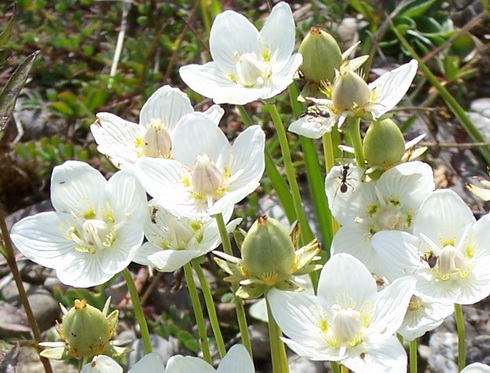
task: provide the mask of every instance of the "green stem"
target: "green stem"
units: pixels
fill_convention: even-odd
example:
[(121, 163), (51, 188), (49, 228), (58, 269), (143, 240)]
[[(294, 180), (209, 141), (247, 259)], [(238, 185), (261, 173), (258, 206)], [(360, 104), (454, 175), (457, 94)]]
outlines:
[(273, 316), (270, 307), (269, 303), (266, 299), (267, 308), (268, 322), (269, 336), (271, 352), (272, 361), (273, 373), (289, 373), (289, 368), (284, 344), (281, 339), (282, 333)]
[[(332, 219), (331, 213), (329, 209), (325, 191), (324, 178), (318, 159), (318, 155), (314, 142), (310, 139), (300, 135), (300, 139), (304, 155), (307, 177), (318, 223), (322, 238), (323, 247), (329, 248), (333, 237), (333, 227), (331, 223)], [(290, 101), (295, 117), (299, 116), (301, 112), (301, 106), (297, 99), (298, 94), (296, 84), (290, 84), (289, 89)], [(327, 260), (330, 257), (327, 251)]]
[(131, 274), (128, 268), (127, 268), (122, 271), (124, 277), (130, 294), (133, 307), (137, 321), (139, 325), (144, 347), (145, 354), (148, 354), (152, 352), (151, 340), (146, 320), (140, 301), (138, 293)]
[(344, 365), (340, 365), (340, 369), (341, 373), (349, 373), (349, 369), (345, 366)]
[(357, 165), (359, 167), (365, 167), (365, 159), (363, 149), (361, 136), (360, 129), (360, 118), (356, 117), (346, 118), (346, 127), (348, 128), (347, 135), (353, 148), (354, 148)]
[[(238, 284), (232, 283), (231, 285), (233, 290), (234, 300), (239, 328), (243, 345), (244, 345), (252, 357), (252, 349), (249, 335), (248, 330), (245, 311), (242, 299), (236, 295), (238, 288)], [(229, 255), (233, 255), (231, 244), (228, 233), (223, 217), (221, 213), (214, 215), (217, 222), (218, 227), (224, 252)]]
[(332, 372), (333, 373), (340, 373), (340, 370), (339, 363), (335, 361), (330, 361), (330, 365)]
[(225, 345), (221, 331), (214, 301), (213, 297), (203, 271), (199, 263), (192, 261), (191, 263), (192, 267), (197, 275), (204, 297), (211, 327), (213, 331), (215, 338), (218, 350), (220, 357), (223, 358), (226, 353), (226, 349)]
[(237, 105), (241, 118), (245, 126), (247, 126), (247, 127), (251, 125), (251, 119), (248, 113), (242, 105)]
[(417, 339), (412, 340), (414, 341), (410, 341), (409, 346), (410, 358), (409, 356), (410, 373), (417, 373), (418, 367), (417, 347)]
[(184, 271), (187, 284), (192, 304), (197, 326), (198, 332), (199, 337), (204, 360), (211, 364), (212, 360), (209, 345), (203, 313), (196, 285), (193, 277), (191, 265), (188, 263), (184, 265)]
[(465, 367), (466, 363), (465, 337), (465, 328), (463, 314), (462, 305), (458, 304), (455, 304), (455, 317), (458, 335), (458, 370), (461, 371)]
[[(420, 68), (428, 80), (437, 90), (446, 103), (448, 107), (459, 121), (464, 129), (475, 142), (480, 143), (485, 143), (486, 139), (485, 138), (471, 120), (465, 111), (458, 102), (432, 72), (407, 41), (399, 32), (396, 27), (391, 28), (403, 46), (410, 54), (413, 58), (417, 60)], [(487, 146), (477, 147), (487, 163), (490, 163), (490, 148)]]
[[(21, 275), (17, 265), (17, 263), (13, 246), (5, 219), (5, 214), (2, 206), (0, 206), (0, 248), (1, 252), (4, 256), (11, 271), (23, 306), (33, 334), (34, 338), (38, 343), (41, 342), (41, 333), (28, 299), (28, 297), (23, 284)], [(52, 373), (52, 369), (49, 360), (44, 357), (40, 358), (46, 373)], [(3, 248), (1, 244), (3, 240)]]
[(277, 108), (273, 103), (266, 103), (266, 106), (270, 114), (276, 130), (280, 145), (288, 181), (291, 191), (294, 207), (301, 232), (301, 243), (303, 245), (311, 241), (314, 237), (308, 223), (302, 207), (301, 197), (290, 152), (289, 145), (285, 130)]

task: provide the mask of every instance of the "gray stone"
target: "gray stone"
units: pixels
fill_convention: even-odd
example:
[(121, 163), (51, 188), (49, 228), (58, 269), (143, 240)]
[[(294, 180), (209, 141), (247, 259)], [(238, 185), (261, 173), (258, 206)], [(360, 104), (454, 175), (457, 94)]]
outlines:
[(490, 118), (490, 98), (480, 98), (471, 102), (470, 107), (471, 111), (479, 113), (488, 118)]
[(448, 332), (438, 332), (431, 335), (429, 346), (431, 350), (431, 353), (428, 360), (430, 370), (434, 373), (454, 373), (458, 372), (456, 361), (457, 357), (457, 344), (458, 342), (456, 334)]
[[(151, 339), (153, 352), (159, 356), (163, 364), (165, 365), (170, 357), (177, 353), (178, 349), (178, 341), (174, 338), (170, 337), (169, 341), (157, 335), (152, 334)], [(134, 364), (138, 361), (145, 355), (143, 345), (142, 339), (137, 339), (130, 345), (134, 350), (128, 354), (128, 369), (134, 366)], [(124, 339), (125, 335), (121, 334), (117, 339)]]
[(288, 362), (290, 373), (321, 373), (325, 372), (325, 366), (323, 362), (317, 361), (313, 361), (309, 360), (304, 357), (295, 354), (288, 357)]
[(268, 328), (267, 324), (263, 323), (257, 323), (255, 324), (249, 325), (249, 333), (253, 352), (253, 356), (258, 359), (266, 360), (270, 360), (270, 346), (269, 341)]

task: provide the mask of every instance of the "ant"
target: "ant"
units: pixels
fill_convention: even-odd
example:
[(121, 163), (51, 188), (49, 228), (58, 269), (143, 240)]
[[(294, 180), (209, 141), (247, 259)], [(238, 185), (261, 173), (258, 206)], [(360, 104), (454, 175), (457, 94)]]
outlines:
[(344, 164), (342, 167), (341, 173), (339, 178), (341, 179), (340, 192), (342, 193), (346, 193), (349, 185), (347, 181), (348, 179), (350, 167), (348, 164)]
[(304, 118), (305, 116), (307, 121), (311, 120), (313, 118), (328, 118), (330, 115), (327, 110), (323, 109), (319, 106), (315, 105), (312, 105), (307, 108), (304, 112), (300, 114), (299, 118)]

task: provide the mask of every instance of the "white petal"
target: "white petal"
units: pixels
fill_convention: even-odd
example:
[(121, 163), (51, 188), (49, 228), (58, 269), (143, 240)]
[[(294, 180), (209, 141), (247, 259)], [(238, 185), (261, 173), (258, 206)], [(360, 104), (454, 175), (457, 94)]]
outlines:
[[(101, 285), (111, 279), (115, 273), (106, 273), (99, 260), (97, 254), (80, 253), (73, 251), (79, 257), (71, 258), (69, 262), (64, 258), (65, 262), (62, 267), (57, 268), (57, 276), (62, 283), (80, 288), (84, 288)], [(126, 267), (129, 263), (128, 261), (124, 267)]]
[(379, 273), (378, 268), (382, 265), (377, 253), (371, 246), (371, 238), (372, 236), (367, 225), (362, 223), (356, 224), (351, 224), (342, 226), (333, 238), (331, 249), (332, 254), (345, 253), (352, 255), (362, 262), (371, 273)]
[[(326, 193), (330, 210), (338, 222), (343, 225), (353, 223), (355, 218), (359, 216), (368, 204), (365, 195), (374, 196), (372, 185), (362, 182), (364, 170), (355, 166), (346, 164), (332, 167), (326, 177), (325, 182)], [(344, 193), (340, 190), (343, 184), (347, 187)], [(376, 197), (368, 198), (369, 202)], [(343, 167), (349, 167), (346, 169)]]
[(85, 364), (82, 369), (80, 373), (122, 373), (123, 371), (122, 367), (118, 363), (108, 356), (102, 355), (98, 355), (93, 358), (91, 363)]
[(398, 231), (382, 231), (375, 234), (371, 240), (371, 244), (379, 259), (379, 274), (391, 281), (414, 273), (420, 269), (428, 269), (428, 264), (421, 257), (417, 248), (418, 242), (418, 238), (406, 232)]
[(273, 316), (275, 320), (283, 332), (294, 341), (309, 348), (311, 350), (310, 354), (314, 354), (329, 347), (322, 337), (322, 331), (319, 325), (319, 318), (313, 313), (321, 308), (321, 302), (313, 295), (303, 292), (300, 293), (280, 291), (272, 288), (267, 295), (267, 301), (269, 302)]
[(271, 79), (271, 85), (269, 88), (265, 87), (260, 97), (262, 99), (266, 99), (271, 98), (277, 95), (285, 90), (293, 81), (294, 77), (302, 63), (303, 58), (301, 54), (296, 53), (286, 60), (283, 66), (277, 65), (272, 66), (273, 71)]
[(207, 109), (203, 114), (207, 115), (210, 119), (218, 125), (224, 114), (224, 109), (223, 109), (218, 105), (213, 105)]
[(62, 236), (63, 232), (60, 228), (64, 222), (60, 219), (61, 214), (54, 212), (47, 212), (24, 218), (13, 226), (11, 233), (11, 237), (13, 242), (20, 252), (24, 254), (29, 259), (48, 268), (57, 268), (63, 265), (64, 258), (69, 255), (75, 250), (73, 241), (67, 239)]
[(140, 125), (147, 127), (150, 123), (152, 119), (160, 119), (163, 125), (165, 125), (170, 132), (173, 129), (179, 120), (186, 114), (191, 113), (194, 111), (187, 95), (178, 89), (167, 85), (160, 88), (152, 94), (150, 98), (146, 101), (140, 112)]
[(318, 139), (322, 137), (325, 133), (329, 133), (333, 127), (333, 123), (331, 122), (330, 118), (326, 118), (321, 116), (312, 116), (307, 114), (306, 116), (301, 117), (289, 125), (288, 129), (289, 131), (312, 139)]
[(174, 250), (168, 249), (166, 250), (161, 250), (155, 253), (148, 256), (148, 260), (151, 266), (155, 267), (158, 271), (165, 272), (172, 272), (182, 267), (190, 261), (195, 258), (204, 254), (198, 250)]
[(128, 373), (165, 373), (165, 369), (158, 355), (151, 353), (146, 355), (134, 365), (132, 369), (130, 369)]
[(216, 373), (254, 373), (255, 371), (254, 365), (250, 355), (246, 349), (243, 345), (234, 345), (227, 353), (219, 365)]
[(410, 300), (414, 292), (416, 284), (414, 278), (410, 277), (405, 277), (396, 280), (378, 293), (375, 311), (368, 330), (369, 333), (381, 334), (387, 336), (391, 336), (398, 330), (402, 323)]
[(134, 256), (133, 259), (134, 262), (143, 265), (151, 265), (151, 264), (148, 259), (148, 256), (159, 252), (163, 250), (149, 242), (145, 242), (144, 244), (139, 247), (136, 251)]
[(341, 253), (332, 256), (322, 269), (317, 290), (318, 296), (326, 302), (328, 311), (333, 304), (337, 304), (344, 308), (352, 308), (358, 311), (367, 304), (375, 305), (376, 299), (376, 294), (377, 290), (375, 281), (371, 274), (359, 260), (348, 254)]
[[(215, 62), (210, 62), (204, 65), (188, 65), (180, 68), (179, 73), (183, 81), (194, 91), (208, 98), (212, 98), (215, 103), (219, 104), (228, 103), (228, 104), (243, 105), (256, 100), (262, 96), (265, 88), (245, 88), (240, 86), (229, 79), (222, 71), (217, 68)], [(268, 91), (267, 86), (265, 90)]]
[(382, 105), (372, 111), (374, 117), (378, 118), (385, 113), (392, 109), (398, 103), (408, 90), (417, 72), (418, 64), (416, 60), (412, 60), (408, 63), (400, 66), (392, 71), (386, 73), (369, 85), (369, 87), (372, 92), (375, 88), (377, 93), (375, 100), (375, 102), (382, 104)]
[(367, 373), (373, 372), (382, 373), (406, 373), (407, 369), (407, 358), (405, 350), (396, 337), (389, 337), (391, 338), (375, 342), (370, 344), (366, 343), (358, 348), (359, 351), (356, 355), (352, 356), (349, 350), (349, 357), (340, 361), (340, 362), (353, 371)]
[(295, 33), (296, 29), (291, 9), (289, 5), (284, 2), (280, 2), (273, 8), (269, 17), (260, 32), (260, 35), (267, 46), (269, 47), (272, 54), (277, 50), (278, 51), (277, 58), (278, 62), (286, 61), (291, 55), (294, 47), (295, 39)]
[(265, 151), (265, 133), (257, 124), (249, 127), (236, 138), (231, 149), (232, 153), (232, 162), (230, 171), (232, 176), (239, 174), (239, 178), (235, 179), (230, 186), (230, 190), (247, 189), (248, 194), (254, 192), (248, 187), (252, 184), (258, 183), (262, 176), (265, 168), (264, 149)]
[(97, 211), (98, 207), (97, 203), (102, 191), (105, 189), (107, 182), (103, 176), (97, 171), (84, 162), (74, 161), (68, 161), (63, 164), (54, 168), (51, 180), (51, 201), (56, 211), (60, 212), (73, 213), (78, 216), (82, 216), (89, 211)]
[(459, 241), (465, 230), (468, 226), (476, 221), (471, 211), (462, 199), (454, 191), (445, 189), (432, 192), (423, 202), (415, 219), (413, 233), (417, 236), (424, 234), (434, 242), (443, 246), (452, 241), (454, 246)]
[(385, 172), (376, 183), (376, 187), (380, 192), (383, 197), (388, 198), (392, 196), (396, 196), (400, 198), (404, 208), (410, 208), (416, 214), (421, 204), (428, 194), (433, 191), (435, 187), (433, 175), (431, 167), (427, 164), (422, 162), (415, 161), (401, 164)]
[(216, 370), (203, 360), (198, 358), (186, 356), (177, 355), (170, 358), (167, 363), (166, 373), (216, 373)]
[(138, 158), (138, 150), (136, 145), (143, 136), (144, 128), (134, 123), (124, 120), (113, 114), (104, 112), (97, 114), (98, 121), (91, 125), (91, 131), (98, 145), (99, 152), (106, 155), (117, 168), (121, 168), (133, 164)]
[(111, 205), (114, 210), (115, 218), (118, 221), (129, 219), (131, 220), (133, 225), (138, 225), (142, 228), (148, 214), (146, 192), (133, 174), (128, 171), (119, 171), (112, 176), (108, 182), (106, 187), (111, 197)]
[(236, 71), (233, 56), (236, 51), (240, 55), (244, 53), (260, 53), (259, 44), (259, 33), (249, 20), (242, 15), (233, 11), (225, 11), (217, 16), (211, 28), (209, 44), (210, 44), (210, 52), (213, 60), (222, 72), (227, 73), (233, 73)]
[(222, 154), (226, 154), (231, 148), (228, 140), (222, 130), (207, 116), (202, 113), (194, 113), (185, 116), (181, 121), (174, 133), (173, 150), (173, 155), (174, 159), (191, 168), (195, 166), (198, 155), (208, 155), (211, 161), (216, 163)]

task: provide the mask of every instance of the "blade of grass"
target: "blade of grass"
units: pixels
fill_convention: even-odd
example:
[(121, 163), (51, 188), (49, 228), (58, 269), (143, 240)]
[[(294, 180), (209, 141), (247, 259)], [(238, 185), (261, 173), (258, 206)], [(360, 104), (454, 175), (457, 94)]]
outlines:
[[(431, 71), (407, 41), (396, 29), (392, 24), (392, 30), (405, 48), (410, 54), (414, 58), (418, 61), (419, 67), (432, 85), (439, 93), (446, 103), (448, 107), (459, 121), (464, 129), (473, 141), (480, 143), (486, 142), (486, 139), (476, 127), (468, 116), (465, 111), (457, 101)], [(490, 163), (490, 149), (487, 145), (486, 147), (479, 147), (478, 149), (481, 154), (487, 163)]]

